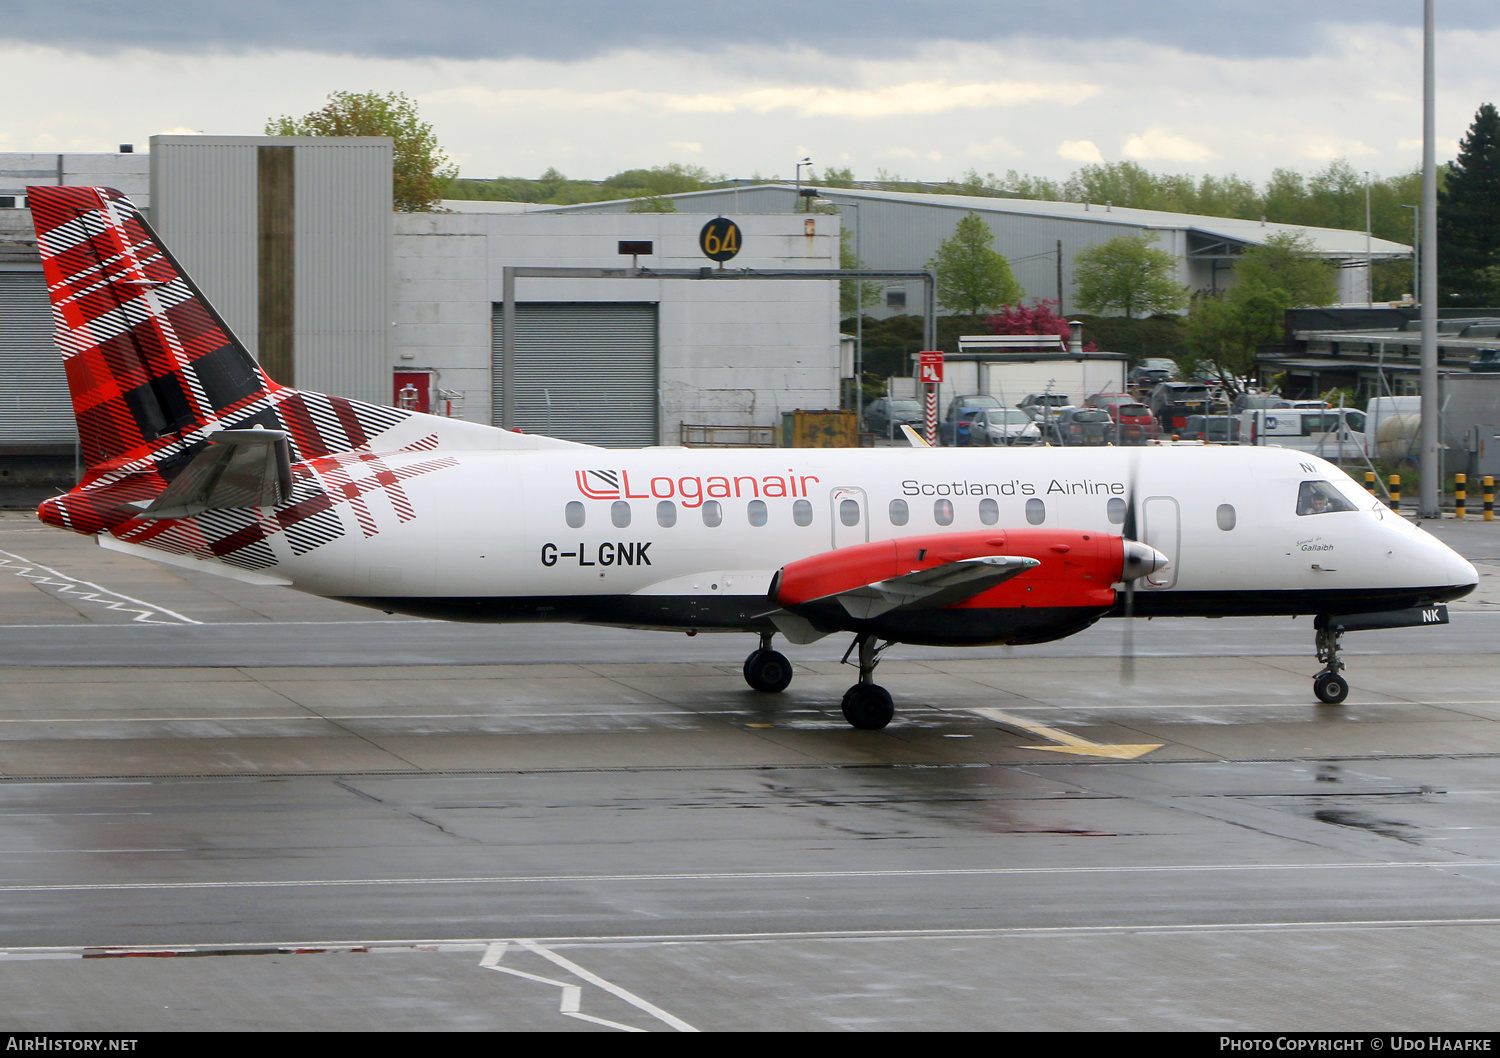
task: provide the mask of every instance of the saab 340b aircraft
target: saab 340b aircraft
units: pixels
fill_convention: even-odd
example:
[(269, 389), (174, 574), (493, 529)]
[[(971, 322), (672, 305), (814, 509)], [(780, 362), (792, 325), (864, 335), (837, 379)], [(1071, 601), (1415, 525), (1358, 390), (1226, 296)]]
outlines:
[(1335, 466), (1300, 452), (1246, 447), (804, 450), (605, 449), (283, 387), (265, 375), (127, 199), (109, 188), (33, 187), (28, 193), (88, 471), (76, 489), (42, 503), (40, 518), (117, 550), (410, 615), (479, 622), (560, 621), (691, 632), (743, 632), (760, 637), (743, 670), (752, 689), (777, 693), (790, 683), (792, 666), (770, 646), (777, 632), (796, 644), (850, 632), (860, 680), (843, 697), (843, 714), (855, 728), (883, 728), (894, 714), (891, 695), (872, 681), (881, 651), (890, 644), (1035, 644), (1075, 634), (1105, 616), (1315, 615), (1318, 698), (1336, 704), (1348, 694), (1338, 644), (1345, 630), (1447, 622), (1445, 602), (1469, 593), (1478, 580), (1470, 563), (1375, 500)]

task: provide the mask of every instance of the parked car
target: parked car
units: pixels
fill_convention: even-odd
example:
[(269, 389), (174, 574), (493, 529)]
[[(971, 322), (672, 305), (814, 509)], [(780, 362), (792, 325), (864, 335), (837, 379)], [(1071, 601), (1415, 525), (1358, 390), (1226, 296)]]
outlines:
[(1164, 435), (1179, 432), (1185, 425), (1187, 417), (1191, 415), (1204, 415), (1228, 411), (1227, 405), (1216, 405), (1212, 398), (1210, 387), (1199, 383), (1177, 382), (1167, 382), (1159, 385), (1153, 390), (1150, 399), (1150, 409), (1156, 417)]
[(1069, 446), (1092, 445), (1104, 445), (1113, 442), (1115, 424), (1107, 412), (1092, 408), (1069, 408), (1060, 412), (1048, 428), (1052, 441), (1057, 444)]
[(942, 421), (952, 423), (965, 409), (982, 408), (999, 408), (1004, 407), (999, 399), (989, 394), (968, 394), (954, 397), (950, 403)]
[(1120, 404), (1137, 403), (1136, 398), (1127, 392), (1105, 390), (1086, 397), (1083, 403), (1083, 407), (1104, 408), (1110, 404)]
[(968, 408), (961, 411), (959, 417), (951, 423), (941, 424), (944, 443), (959, 446), (1008, 446), (1036, 444), (1042, 437), (1039, 426), (1019, 409), (1001, 408)]
[(1239, 417), (1223, 415), (1192, 415), (1187, 417), (1183, 429), (1174, 431), (1179, 438), (1185, 440), (1200, 440), (1212, 443), (1234, 444), (1239, 442), (1240, 422)]
[(1072, 400), (1068, 395), (1055, 393), (1028, 394), (1017, 406), (1033, 420), (1043, 424), (1055, 418), (1061, 409), (1072, 407)]
[(1115, 444), (1143, 444), (1148, 441), (1159, 437), (1161, 431), (1148, 406), (1138, 402), (1105, 404), (1101, 409), (1110, 414), (1115, 423)]
[(882, 397), (872, 402), (865, 407), (863, 431), (892, 439), (899, 431), (900, 426), (909, 425), (920, 432), (924, 424), (924, 417), (921, 402), (913, 399)]
[(1127, 386), (1134, 389), (1141, 390), (1151, 389), (1160, 384), (1170, 382), (1173, 377), (1173, 372), (1158, 368), (1138, 367), (1131, 369), (1127, 376)]

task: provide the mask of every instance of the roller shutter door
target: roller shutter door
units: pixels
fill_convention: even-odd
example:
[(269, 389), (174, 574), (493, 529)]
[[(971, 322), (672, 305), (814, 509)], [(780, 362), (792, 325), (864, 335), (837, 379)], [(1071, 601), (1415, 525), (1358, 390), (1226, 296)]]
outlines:
[[(657, 306), (653, 303), (517, 303), (516, 308), (515, 367), (515, 423), (523, 430), (606, 447), (632, 447), (658, 444), (658, 341)], [(501, 391), (502, 307), (495, 304), (493, 338), (494, 422), (499, 425), (503, 395)]]
[(77, 440), (76, 425), (61, 356), (52, 342), (53, 331), (51, 310), (42, 271), (0, 271), (0, 445), (71, 445)]

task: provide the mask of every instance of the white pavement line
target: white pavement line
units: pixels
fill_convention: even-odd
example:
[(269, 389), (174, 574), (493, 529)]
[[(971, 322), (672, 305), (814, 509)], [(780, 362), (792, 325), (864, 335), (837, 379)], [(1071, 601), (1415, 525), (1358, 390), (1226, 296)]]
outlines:
[[(93, 582), (81, 580), (7, 551), (0, 551), (0, 568), (9, 568), (13, 573), (38, 585), (56, 589), (61, 594), (78, 596), (82, 601), (95, 602), (117, 612), (138, 614), (131, 620), (135, 623), (167, 624), (172, 622), (151, 620), (157, 614), (164, 614), (181, 623), (196, 625), (200, 622), (163, 607), (103, 587)], [(121, 603), (130, 603), (145, 609), (135, 610)], [(99, 597), (114, 596), (113, 600)]]
[(766, 872), (693, 872), (646, 874), (329, 879), (246, 881), (25, 884), (0, 885), (0, 893), (210, 890), (332, 887), (487, 885), (622, 883), (673, 881), (711, 882), (715, 881), (748, 882), (767, 880), (839, 880), (932, 877), (1187, 873), (1207, 872), (1360, 870), (1500, 867), (1500, 860), (1444, 860), (1440, 861), (1385, 861), (1318, 863), (1044, 867), (794, 871)]
[(517, 939), (517, 944), (551, 961), (582, 979), (603, 989), (647, 1013), (680, 1032), (698, 1032), (693, 1026), (621, 987), (613, 984), (564, 957), (542, 946), (533, 940)]
[(531, 981), (558, 987), (562, 993), (559, 1012), (565, 1016), (629, 1032), (642, 1032), (646, 1030), (582, 1013), (581, 1008), (582, 990), (580, 986), (544, 977), (497, 964), (508, 946), (508, 942), (497, 942), (489, 944), (479, 966)]

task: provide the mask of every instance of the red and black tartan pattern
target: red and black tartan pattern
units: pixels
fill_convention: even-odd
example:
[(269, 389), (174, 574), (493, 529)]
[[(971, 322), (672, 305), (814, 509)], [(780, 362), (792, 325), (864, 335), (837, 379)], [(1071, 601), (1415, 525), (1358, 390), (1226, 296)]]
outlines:
[[(125, 540), (256, 570), (276, 563), (268, 538), (282, 531), (297, 556), (343, 535), (344, 526), (334, 506), (348, 502), (365, 536), (376, 532), (364, 495), (377, 487), (386, 490), (401, 522), (415, 515), (399, 482), (454, 462), (444, 458), (390, 466), (375, 452), (381, 435), (413, 416), (410, 412), (279, 386), (264, 374), (126, 198), (109, 188), (37, 187), (27, 189), (54, 315), (56, 343), (63, 355), (88, 474), (76, 490), (42, 503), (38, 514), (46, 523), (88, 534), (111, 531)], [(214, 431), (257, 426), (287, 431), (291, 439), (294, 480), (293, 497), (273, 510), (211, 511), (187, 519), (141, 520), (134, 505), (154, 498), (206, 444)], [(405, 452), (435, 448), (435, 435), (400, 449)]]

